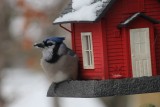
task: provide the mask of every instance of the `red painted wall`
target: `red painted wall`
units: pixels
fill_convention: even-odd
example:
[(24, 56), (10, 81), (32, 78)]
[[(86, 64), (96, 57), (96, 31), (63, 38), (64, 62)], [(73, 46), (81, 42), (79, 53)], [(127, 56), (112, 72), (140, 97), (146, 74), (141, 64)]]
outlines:
[[(80, 74), (82, 79), (102, 79), (104, 76), (104, 72), (103, 51), (102, 34), (101, 23), (99, 22), (100, 23), (96, 23), (92, 24), (94, 23), (87, 24), (85, 23), (81, 24), (83, 23), (75, 24), (73, 25), (74, 33), (75, 37), (74, 35), (75, 42), (74, 46), (75, 50), (79, 57), (80, 63)], [(93, 47), (94, 55), (94, 61), (95, 69), (91, 69), (87, 70), (89, 69), (84, 70), (83, 68), (83, 64), (82, 59), (83, 61), (82, 54), (82, 50), (81, 37), (81, 33), (83, 32), (92, 32)]]
[[(105, 23), (104, 23), (106, 32), (107, 40), (106, 38), (107, 44), (106, 43), (107, 47), (108, 57), (106, 60), (108, 60), (108, 65), (109, 69), (108, 70), (110, 79), (111, 77), (112, 79), (114, 75), (122, 75), (125, 77), (132, 77), (131, 63), (130, 49), (130, 43), (128, 38), (129, 36), (128, 30), (126, 29), (117, 29), (117, 25), (132, 15), (137, 12), (143, 12), (147, 15), (158, 20), (160, 20), (160, 3), (156, 0), (134, 0), (136, 1), (130, 0), (117, 0), (117, 1), (110, 9), (105, 16)], [(160, 60), (160, 56), (159, 58), (160, 52), (160, 47), (158, 43), (159, 41), (160, 43), (160, 36), (158, 31), (159, 28), (160, 30), (160, 26), (155, 26), (154, 30), (154, 32), (155, 32), (157, 28), (157, 34), (155, 35), (159, 35), (157, 38), (156, 46), (155, 47), (156, 53), (154, 54), (154, 52), (151, 54), (153, 58), (152, 61), (153, 74), (156, 75), (156, 66), (157, 64), (157, 70), (160, 69)], [(135, 26), (140, 27), (150, 27), (150, 24), (144, 21), (143, 22), (138, 19), (137, 18), (137, 23), (140, 24)], [(151, 35), (152, 47), (154, 47), (154, 42), (154, 34)], [(156, 61), (153, 59), (155, 58), (155, 54), (156, 54), (156, 60), (159, 60), (159, 61)], [(119, 35), (117, 35), (117, 32), (119, 32)], [(156, 64), (155, 62), (156, 62), (158, 63)], [(152, 51), (154, 50), (153, 48)]]
[(160, 24), (156, 25), (155, 26), (155, 48), (156, 62), (157, 74), (160, 75)]
[[(130, 44), (129, 40), (129, 36), (127, 28), (118, 29), (117, 27), (119, 23), (120, 23), (135, 13), (139, 12), (143, 12), (147, 15), (158, 20), (160, 20), (160, 2), (157, 1), (159, 0), (117, 0), (106, 14), (102, 19), (102, 20), (97, 23), (81, 23), (73, 24), (73, 39), (74, 37), (73, 43), (76, 52), (77, 52), (80, 59), (80, 73), (84, 79), (102, 79), (115, 78), (132, 77), (131, 64), (130, 48), (129, 45)], [(82, 32), (92, 32), (93, 34), (93, 40), (95, 65), (95, 69), (93, 70), (84, 70), (82, 64), (82, 57), (81, 42), (80, 33)], [(152, 29), (154, 33), (151, 38), (152, 44), (152, 51), (156, 48), (155, 49), (155, 55), (154, 52), (151, 54), (154, 59), (155, 56), (156, 61), (152, 59), (152, 67), (157, 67), (153, 70), (154, 75), (159, 74), (160, 74), (160, 24), (158, 25), (153, 25)], [(150, 27), (151, 22), (150, 24), (148, 21), (142, 19), (138, 19), (134, 21), (136, 22), (134, 23), (140, 23), (134, 26), (145, 27)], [(155, 46), (154, 48), (154, 40), (155, 42)], [(157, 68), (157, 73), (156, 71)]]

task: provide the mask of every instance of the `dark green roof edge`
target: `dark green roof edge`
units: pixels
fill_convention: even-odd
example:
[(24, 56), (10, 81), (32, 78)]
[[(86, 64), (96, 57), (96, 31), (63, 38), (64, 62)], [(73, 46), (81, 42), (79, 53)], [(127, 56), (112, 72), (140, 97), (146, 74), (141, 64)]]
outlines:
[[(131, 16), (124, 21), (118, 25), (118, 28), (126, 27), (127, 26), (133, 21), (139, 17), (141, 17), (155, 24), (160, 24), (160, 20), (155, 19), (149, 16), (144, 13), (139, 12), (139, 13), (136, 17), (132, 18), (132, 16), (135, 16), (133, 15), (138, 14), (136, 13)], [(124, 24), (125, 21), (130, 19), (131, 18), (133, 19), (128, 22), (129, 23)]]

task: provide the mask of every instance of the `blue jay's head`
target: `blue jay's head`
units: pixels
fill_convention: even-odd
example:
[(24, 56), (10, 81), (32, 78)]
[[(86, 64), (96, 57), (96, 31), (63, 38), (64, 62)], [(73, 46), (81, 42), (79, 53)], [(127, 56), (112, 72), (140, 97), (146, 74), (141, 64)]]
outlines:
[(44, 40), (42, 40), (44, 41), (40, 43), (36, 43), (34, 46), (38, 48), (47, 48), (52, 47), (53, 49), (56, 44), (60, 44), (64, 42), (62, 41), (66, 39), (63, 37), (50, 37), (48, 38)]
[(50, 37), (44, 40), (40, 43), (37, 43), (34, 45), (35, 47), (43, 49), (42, 54), (43, 54), (43, 58), (48, 62), (54, 62), (58, 60), (60, 56), (58, 52), (59, 52), (59, 49), (61, 45), (65, 45), (63, 44), (63, 40), (65, 40), (65, 38), (63, 37)]

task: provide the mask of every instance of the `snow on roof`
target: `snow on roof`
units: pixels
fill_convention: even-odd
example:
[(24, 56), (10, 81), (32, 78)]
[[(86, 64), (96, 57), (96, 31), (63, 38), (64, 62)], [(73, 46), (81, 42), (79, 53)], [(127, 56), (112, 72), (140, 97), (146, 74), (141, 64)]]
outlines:
[(120, 23), (126, 25), (127, 24), (137, 17), (139, 15), (140, 15), (139, 11), (138, 13), (136, 13), (126, 20), (122, 23)]
[(67, 9), (65, 10), (64, 11), (61, 15), (61, 16), (56, 19), (53, 23), (59, 23), (76, 22), (91, 22), (96, 21), (107, 7), (109, 7), (109, 4), (113, 4), (110, 2), (116, 1), (114, 0), (72, 0), (71, 4), (69, 4)]

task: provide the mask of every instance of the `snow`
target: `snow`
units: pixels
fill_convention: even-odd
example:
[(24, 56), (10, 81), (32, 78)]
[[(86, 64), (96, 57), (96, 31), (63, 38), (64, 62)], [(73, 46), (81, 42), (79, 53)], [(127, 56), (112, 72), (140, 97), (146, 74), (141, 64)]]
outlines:
[(108, 2), (110, 0), (101, 0), (104, 2)]
[[(46, 94), (51, 83), (49, 83), (47, 79), (44, 75), (43, 73), (38, 73), (38, 71), (34, 71), (30, 69), (18, 68), (6, 69), (2, 71), (2, 74), (4, 78), (2, 81), (2, 96), (10, 102), (5, 106), (8, 107), (53, 107), (54, 102), (53, 98), (50, 98), (46, 97)], [(90, 99), (92, 98), (58, 98), (60, 103), (60, 106), (63, 107), (107, 107), (101, 103), (103, 102), (96, 98)]]
[(59, 100), (64, 103), (59, 104), (62, 106), (60, 107), (108, 107), (103, 104), (102, 103), (99, 99), (95, 98), (87, 98), (89, 99), (85, 98), (68, 98), (70, 99), (66, 98), (63, 98)]
[(141, 13), (136, 13), (124, 22), (121, 24), (126, 25), (127, 24), (140, 14)]
[(94, 0), (86, 0), (85, 2), (81, 0), (72, 0), (72, 8), (76, 10), (77, 10), (84, 6), (90, 5)]
[(47, 98), (46, 95), (47, 89), (48, 91), (49, 83), (48, 81), (42, 73), (32, 73), (37, 71), (33, 71), (24, 69), (5, 69), (4, 71), (3, 69), (4, 77), (5, 77), (2, 82), (2, 93), (5, 99), (7, 99), (10, 101), (7, 107), (52, 107), (52, 100)]
[(93, 1), (95, 0), (85, 0), (85, 2), (82, 0), (73, 0), (72, 5), (73, 11), (63, 15), (63, 16), (60, 17), (56, 19), (53, 23), (63, 22), (74, 21), (95, 21), (95, 20), (97, 17), (97, 11), (101, 9), (102, 9), (103, 3), (104, 2), (111, 1), (109, 0), (104, 0), (96, 2)]

